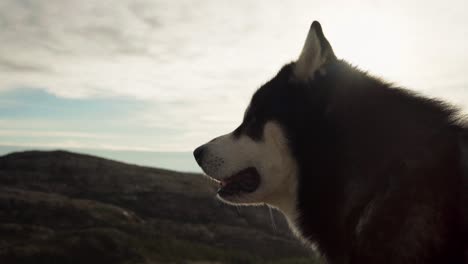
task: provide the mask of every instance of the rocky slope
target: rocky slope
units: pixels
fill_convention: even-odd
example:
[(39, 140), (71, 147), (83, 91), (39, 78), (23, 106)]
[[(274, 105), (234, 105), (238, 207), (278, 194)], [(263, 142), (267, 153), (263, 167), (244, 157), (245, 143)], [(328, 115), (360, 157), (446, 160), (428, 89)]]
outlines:
[(91, 156), (61, 151), (46, 152), (32, 151), (10, 154), (0, 158), (0, 263), (238, 263), (313, 263), (314, 259), (309, 251), (292, 236), (282, 215), (265, 207), (233, 207), (222, 204), (214, 198), (216, 186), (203, 176), (126, 164)]

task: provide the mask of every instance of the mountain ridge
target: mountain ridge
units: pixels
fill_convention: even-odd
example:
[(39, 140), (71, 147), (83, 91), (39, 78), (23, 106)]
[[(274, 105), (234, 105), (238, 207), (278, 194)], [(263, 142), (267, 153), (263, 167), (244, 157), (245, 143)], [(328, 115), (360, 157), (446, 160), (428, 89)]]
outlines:
[[(312, 255), (291, 233), (283, 216), (275, 210), (271, 213), (268, 207), (234, 207), (223, 204), (214, 198), (217, 186), (206, 177), (196, 173), (185, 173), (124, 163), (88, 155), (58, 150), (54, 151), (27, 151), (8, 154), (0, 157), (0, 238), (0, 254), (0, 260), (16, 263), (48, 263), (51, 259), (68, 263), (100, 263), (108, 261), (115, 263), (188, 263), (195, 261), (208, 261), (207, 263), (297, 263), (310, 263)], [(120, 248), (128, 245), (121, 255), (115, 253), (114, 247)], [(75, 258), (75, 262), (69, 262), (76, 252), (86, 252)], [(87, 254), (91, 259), (82, 259)]]

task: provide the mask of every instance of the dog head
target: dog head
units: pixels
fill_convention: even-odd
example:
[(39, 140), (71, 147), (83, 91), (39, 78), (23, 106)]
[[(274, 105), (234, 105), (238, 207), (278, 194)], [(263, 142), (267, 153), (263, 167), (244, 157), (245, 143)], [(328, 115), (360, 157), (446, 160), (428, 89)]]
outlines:
[(294, 201), (296, 193), (298, 167), (294, 152), (294, 145), (299, 143), (298, 135), (306, 115), (313, 114), (315, 106), (310, 104), (311, 90), (310, 84), (315, 78), (326, 74), (326, 65), (336, 60), (333, 50), (323, 34), (319, 22), (314, 22), (311, 26), (302, 51), (297, 61), (283, 67), (279, 73), (271, 80), (258, 89), (252, 98), (249, 106), (245, 112), (243, 120), (239, 127), (231, 133), (218, 137), (199, 147), (194, 152), (195, 159), (206, 174), (220, 183), (218, 197), (226, 202), (236, 204), (247, 204), (268, 203), (275, 206), (282, 207), (283, 200)]

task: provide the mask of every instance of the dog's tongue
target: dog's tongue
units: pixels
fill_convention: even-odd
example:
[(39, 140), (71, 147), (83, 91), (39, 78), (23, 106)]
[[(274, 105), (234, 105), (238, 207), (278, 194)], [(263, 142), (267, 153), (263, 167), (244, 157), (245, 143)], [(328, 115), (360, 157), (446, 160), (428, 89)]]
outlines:
[(260, 183), (260, 177), (258, 173), (255, 168), (248, 168), (230, 177), (225, 179), (220, 182), (220, 188), (218, 191), (219, 194), (223, 196), (239, 194), (239, 193), (244, 192), (249, 193), (255, 191), (258, 187)]

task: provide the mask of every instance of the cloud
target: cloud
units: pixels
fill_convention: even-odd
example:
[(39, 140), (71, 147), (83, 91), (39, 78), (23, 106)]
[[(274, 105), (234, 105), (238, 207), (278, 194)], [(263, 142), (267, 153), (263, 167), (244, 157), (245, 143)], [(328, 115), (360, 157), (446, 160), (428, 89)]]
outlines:
[[(0, 3), (0, 23), (2, 27), (0, 53), (0, 67), (9, 70), (8, 75), (0, 77), (0, 90), (16, 90), (20, 87), (35, 87), (55, 96), (62, 97), (69, 106), (50, 104), (51, 97), (36, 97), (35, 101), (25, 103), (12, 97), (9, 104), (23, 104), (14, 108), (3, 109), (10, 125), (19, 130), (29, 126), (32, 135), (47, 128), (42, 124), (49, 124), (54, 131), (66, 131), (67, 126), (76, 128), (76, 124), (55, 118), (56, 113), (67, 113), (81, 120), (78, 124), (98, 130), (118, 129), (120, 135), (127, 133), (123, 140), (136, 148), (147, 146), (153, 149), (166, 150), (188, 150), (218, 133), (227, 132), (236, 126), (253, 90), (270, 77), (279, 69), (281, 63), (291, 59), (285, 54), (278, 64), (268, 63), (274, 61), (265, 55), (262, 60), (250, 61), (262, 52), (274, 54), (284, 45), (261, 47), (255, 42), (265, 34), (255, 27), (265, 28), (266, 17), (246, 19), (242, 12), (249, 9), (253, 12), (262, 10), (265, 15), (275, 11), (275, 4), (269, 9), (258, 3), (208, 1), (200, 5), (192, 1), (122, 1), (109, 3), (105, 1), (6, 1)], [(101, 104), (109, 106), (105, 101), (113, 101), (115, 97), (126, 98), (144, 106), (140, 109), (124, 104), (118, 106), (127, 112), (119, 120), (107, 117), (107, 121), (98, 124), (89, 119), (89, 105), (75, 106), (72, 100), (91, 100), (102, 98)], [(97, 142), (81, 137), (80, 142), (93, 145)], [(113, 112), (98, 110), (102, 119)], [(80, 113), (70, 113), (70, 109), (85, 107)], [(242, 15), (236, 18), (225, 15), (232, 12)], [(19, 113), (31, 115), (17, 121)], [(272, 21), (270, 26), (281, 26), (280, 21)], [(275, 33), (268, 31), (267, 39), (274, 38)], [(44, 144), (55, 144), (43, 139)], [(295, 41), (288, 45), (297, 46)], [(290, 49), (295, 54), (295, 47)], [(114, 144), (118, 142), (107, 139)]]
[[(275, 10), (276, 2), (271, 9), (262, 5), (242, 1), (238, 3), (210, 1), (200, 5), (192, 1), (121, 1), (110, 4), (106, 1), (23, 1), (7, 0), (0, 3), (0, 13), (2, 29), (0, 53), (3, 67), (10, 69), (12, 74), (0, 80), (0, 89), (10, 89), (16, 87), (43, 87), (52, 93), (67, 97), (87, 97), (106, 94), (118, 94), (140, 98), (150, 98), (155, 101), (191, 98), (201, 100), (209, 93), (215, 97), (227, 90), (231, 94), (238, 94), (251, 90), (274, 73), (285, 59), (280, 59), (276, 66), (260, 61), (249, 62), (251, 53), (259, 54), (258, 41), (264, 34), (260, 29), (265, 26), (266, 17), (245, 19), (241, 12), (248, 9), (263, 11), (265, 15)], [(235, 18), (226, 16), (231, 11), (243, 16)], [(270, 21), (271, 26), (280, 26), (280, 21)], [(261, 48), (266, 51), (274, 49), (269, 46)], [(53, 75), (42, 74), (50, 71), (57, 73)], [(273, 31), (267, 38), (274, 38)], [(292, 46), (298, 46), (294, 41)]]
[(17, 61), (13, 61), (5, 58), (0, 58), (0, 69), (4, 72), (11, 72), (22, 73), (33, 72), (46, 73), (50, 72), (50, 69), (46, 67), (40, 65), (36, 65), (28, 63), (22, 63)]
[(12, 136), (19, 137), (17, 136), (38, 137), (45, 137), (62, 138), (60, 137), (67, 138), (86, 138), (103, 139), (107, 139), (112, 138), (115, 136), (107, 134), (105, 135), (101, 135), (90, 133), (86, 133), (71, 131), (40, 131), (22, 130), (0, 129), (0, 136)]
[(223, 122), (207, 120), (203, 120), (204, 116), (197, 116), (200, 110), (196, 112), (187, 110), (187, 107), (204, 108), (194, 103), (178, 102), (160, 103), (155, 105), (151, 102), (132, 98), (112, 97), (100, 98), (68, 98), (58, 97), (40, 90), (23, 88), (0, 93), (0, 144), (37, 147), (69, 147), (86, 149), (93, 148), (121, 150), (170, 151), (186, 151), (209, 139), (206, 132), (215, 133), (225, 132), (231, 129), (229, 111), (225, 111), (226, 117)]

